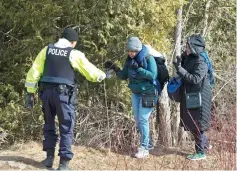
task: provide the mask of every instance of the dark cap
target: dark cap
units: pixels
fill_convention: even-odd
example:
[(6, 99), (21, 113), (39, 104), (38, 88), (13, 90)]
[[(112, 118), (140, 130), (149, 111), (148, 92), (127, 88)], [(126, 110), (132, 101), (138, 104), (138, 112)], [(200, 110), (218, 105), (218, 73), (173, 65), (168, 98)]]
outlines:
[(190, 36), (189, 39), (190, 42), (187, 43), (191, 43), (194, 47), (195, 46), (205, 47), (205, 41), (201, 35), (199, 34), (194, 34)]
[(70, 28), (67, 28), (63, 31), (62, 36), (62, 38), (64, 38), (68, 40), (69, 41), (78, 41), (78, 33), (73, 29), (69, 27)]
[(191, 53), (191, 54), (195, 54), (198, 55), (205, 50), (205, 41), (201, 35), (199, 34), (195, 34), (191, 35), (189, 38), (188, 36), (187, 43), (189, 46)]

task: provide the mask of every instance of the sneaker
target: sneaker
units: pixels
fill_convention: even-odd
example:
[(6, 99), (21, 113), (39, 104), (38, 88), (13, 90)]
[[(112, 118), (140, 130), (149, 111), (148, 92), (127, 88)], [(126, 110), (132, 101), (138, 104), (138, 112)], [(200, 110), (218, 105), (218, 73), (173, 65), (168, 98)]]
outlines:
[(192, 160), (199, 160), (206, 159), (206, 155), (203, 153), (199, 153), (201, 152), (197, 153), (191, 154), (187, 156), (187, 159)]
[(143, 147), (139, 147), (138, 150), (138, 151), (135, 155), (136, 158), (147, 158), (149, 155), (149, 151)]

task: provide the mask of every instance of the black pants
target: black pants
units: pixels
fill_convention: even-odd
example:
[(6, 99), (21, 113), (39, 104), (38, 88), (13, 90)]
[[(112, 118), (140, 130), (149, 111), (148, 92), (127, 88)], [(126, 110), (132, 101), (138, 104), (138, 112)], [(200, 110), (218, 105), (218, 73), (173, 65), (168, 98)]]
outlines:
[(67, 93), (66, 95), (63, 93), (59, 93), (55, 87), (54, 88), (52, 87), (53, 88), (48, 88), (42, 91), (40, 98), (41, 99), (43, 104), (42, 108), (44, 115), (44, 120), (45, 122), (43, 130), (44, 135), (43, 148), (44, 151), (47, 151), (47, 149), (51, 149), (55, 148), (57, 140), (56, 130), (55, 119), (56, 114), (57, 116), (59, 121), (60, 141), (59, 150), (59, 154), (60, 158), (67, 160), (71, 160), (73, 158), (73, 154), (71, 150), (71, 146), (73, 141), (73, 133), (75, 118), (75, 109), (74, 104), (70, 104), (70, 97)]

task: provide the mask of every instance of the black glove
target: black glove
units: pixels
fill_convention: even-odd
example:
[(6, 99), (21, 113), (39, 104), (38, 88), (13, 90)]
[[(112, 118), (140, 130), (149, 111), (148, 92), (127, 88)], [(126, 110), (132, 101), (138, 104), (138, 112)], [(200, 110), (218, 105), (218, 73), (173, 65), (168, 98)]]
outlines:
[(32, 93), (27, 93), (26, 98), (26, 106), (31, 109), (32, 109), (35, 103), (35, 101), (34, 94)]
[(104, 64), (104, 68), (109, 69), (111, 69), (115, 71), (115, 72), (119, 72), (121, 70), (114, 62), (110, 61), (106, 61)]
[(175, 66), (177, 72), (181, 67), (181, 62), (182, 60), (180, 56), (176, 56), (176, 60), (173, 61), (173, 65)]
[(111, 61), (106, 61), (104, 64), (104, 68), (108, 69), (112, 69), (110, 68), (112, 67), (114, 63)]
[(128, 66), (128, 67), (133, 69), (136, 70), (140, 67), (139, 66), (135, 59), (131, 59), (130, 61), (129, 59)]

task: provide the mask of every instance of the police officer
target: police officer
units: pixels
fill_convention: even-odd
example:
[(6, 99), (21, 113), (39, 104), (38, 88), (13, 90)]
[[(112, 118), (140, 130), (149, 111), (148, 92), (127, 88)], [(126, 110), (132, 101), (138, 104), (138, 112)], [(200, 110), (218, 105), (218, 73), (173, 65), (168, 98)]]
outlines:
[(74, 103), (75, 99), (75, 75), (74, 71), (78, 71), (90, 81), (95, 82), (99, 82), (106, 78), (106, 74), (97, 68), (86, 59), (84, 53), (74, 49), (78, 40), (78, 34), (73, 28), (67, 28), (62, 32), (62, 36), (56, 44), (51, 44), (43, 48), (38, 55), (35, 60), (27, 75), (25, 85), (27, 89), (27, 97), (26, 99), (28, 107), (33, 107), (34, 103), (34, 94), (39, 86), (39, 96), (42, 101), (42, 110), (44, 114), (44, 122), (45, 120), (43, 131), (44, 136), (43, 145), (43, 151), (47, 151), (47, 156), (43, 163), (47, 167), (52, 167), (54, 159), (54, 155), (57, 139), (55, 121), (55, 116), (57, 115), (59, 122), (60, 139), (59, 150), (60, 162), (58, 170), (68, 170), (70, 169), (68, 165), (73, 156), (71, 149), (73, 138), (73, 133), (75, 117), (75, 107)]

